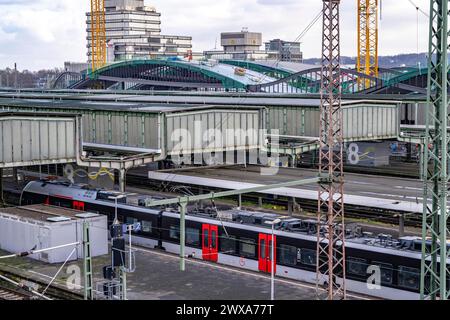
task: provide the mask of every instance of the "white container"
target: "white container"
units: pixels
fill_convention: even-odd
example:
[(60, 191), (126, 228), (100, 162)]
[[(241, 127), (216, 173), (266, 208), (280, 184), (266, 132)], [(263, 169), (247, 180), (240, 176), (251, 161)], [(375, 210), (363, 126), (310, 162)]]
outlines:
[[(33, 249), (38, 250), (77, 242), (81, 245), (66, 247), (35, 254), (28, 256), (34, 259), (50, 263), (60, 263), (66, 260), (72, 261), (83, 257), (83, 250), (82, 246), (83, 234), (83, 218), (87, 219), (89, 225), (91, 252), (91, 257), (108, 254), (108, 243), (107, 216), (95, 214), (82, 215), (86, 213), (63, 208), (47, 207), (52, 209), (52, 215), (44, 214), (46, 206), (40, 205), (38, 206), (32, 206), (0, 209), (0, 249), (13, 253), (27, 252)], [(65, 221), (52, 222), (47, 218), (54, 218), (59, 216)], [(69, 256), (74, 248), (76, 248), (70, 257)], [(40, 208), (38, 212), (35, 208)], [(60, 212), (60, 214), (55, 214), (55, 212)]]

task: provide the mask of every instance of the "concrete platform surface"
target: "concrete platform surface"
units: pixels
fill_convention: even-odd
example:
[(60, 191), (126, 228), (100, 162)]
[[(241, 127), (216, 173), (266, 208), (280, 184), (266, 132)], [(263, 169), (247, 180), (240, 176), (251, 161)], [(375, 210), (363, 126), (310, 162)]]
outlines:
[[(128, 285), (128, 299), (133, 300), (270, 300), (270, 275), (245, 271), (224, 266), (196, 260), (186, 260), (186, 272), (179, 271), (179, 260), (177, 256), (156, 250), (138, 248), (136, 255), (136, 272), (127, 275)], [(5, 269), (49, 282), (57, 272), (61, 265), (51, 265), (26, 258), (13, 258), (0, 261), (0, 270)], [(275, 279), (275, 296), (277, 300), (316, 300), (315, 286), (283, 279)], [(71, 282), (71, 271), (78, 266), (82, 271), (82, 260), (75, 263), (71, 263), (62, 268), (55, 281), (56, 285), (67, 287), (67, 281)], [(93, 259), (94, 283), (102, 281), (102, 267), (110, 263), (110, 256), (104, 256)], [(82, 287), (78, 287), (77, 291), (82, 292)], [(83, 286), (83, 278), (79, 283)], [(7, 254), (0, 251), (0, 255)], [(350, 298), (357, 298), (351, 295)]]

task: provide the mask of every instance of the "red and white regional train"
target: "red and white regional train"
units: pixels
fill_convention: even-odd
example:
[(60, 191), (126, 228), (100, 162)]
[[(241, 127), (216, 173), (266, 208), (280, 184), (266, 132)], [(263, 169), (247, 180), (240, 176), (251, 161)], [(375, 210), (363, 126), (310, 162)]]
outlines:
[[(220, 220), (216, 211), (202, 212), (191, 210), (186, 217), (186, 253), (196, 258), (244, 269), (266, 273), (271, 273), (271, 228), (265, 221), (272, 221), (279, 216), (272, 214), (235, 210), (220, 212)], [(375, 235), (365, 233), (357, 235), (347, 234), (346, 255), (347, 290), (357, 293), (388, 299), (419, 299), (421, 251), (421, 239), (413, 237), (404, 237), (396, 240), (386, 234)], [(276, 250), (273, 256), (276, 276), (312, 283), (316, 282), (316, 221), (291, 218), (282, 218), (282, 222), (276, 228), (274, 242)], [(179, 253), (179, 212), (173, 208), (148, 208), (142, 205), (144, 199), (149, 196), (129, 195), (120, 199), (117, 207), (119, 220), (128, 224), (140, 222), (142, 228), (133, 234), (133, 242), (137, 245), (152, 248), (157, 248), (173, 253)], [(43, 203), (50, 205), (66, 207), (108, 215), (109, 224), (114, 220), (115, 202), (109, 198), (118, 192), (92, 188), (88, 186), (58, 181), (39, 180), (28, 183), (21, 193), (20, 205)], [(368, 286), (372, 275), (373, 266), (379, 267), (380, 287)]]

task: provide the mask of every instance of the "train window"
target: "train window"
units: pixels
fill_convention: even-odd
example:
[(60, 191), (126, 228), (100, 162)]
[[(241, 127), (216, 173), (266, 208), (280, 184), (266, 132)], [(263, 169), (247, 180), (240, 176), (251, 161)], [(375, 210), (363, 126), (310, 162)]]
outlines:
[(278, 259), (281, 264), (289, 265), (294, 266), (297, 264), (297, 248), (292, 246), (280, 244), (278, 254)]
[(200, 246), (200, 234), (198, 229), (192, 228), (186, 228), (186, 244), (196, 246)]
[(255, 248), (256, 250), (255, 241), (252, 239), (244, 238), (240, 238), (239, 247), (239, 251), (242, 256), (247, 257), (255, 257)]
[(65, 208), (72, 209), (72, 204), (71, 202), (67, 202), (63, 200), (56, 199), (54, 203), (55, 206), (57, 206)]
[(208, 229), (204, 229), (203, 232), (203, 238), (204, 244), (203, 242), (203, 247), (208, 248), (209, 248), (209, 231)]
[(126, 217), (125, 223), (129, 225), (131, 224), (132, 225), (138, 222), (138, 219), (131, 217)]
[(147, 233), (152, 233), (152, 222), (150, 221), (141, 221), (141, 224), (142, 232)]
[(222, 237), (220, 241), (220, 249), (222, 253), (231, 254), (236, 254), (236, 237), (234, 236), (229, 236), (227, 237), (226, 235)]
[(169, 231), (169, 236), (170, 238), (175, 240), (179, 240), (180, 235), (180, 231), (179, 226), (177, 226), (171, 225)]
[(272, 260), (272, 240), (269, 240), (268, 250), (269, 254), (269, 259)]
[(211, 244), (212, 248), (216, 248), (216, 240), (217, 232), (214, 230), (212, 230), (211, 233)]
[(347, 260), (347, 268), (349, 273), (361, 276), (363, 276), (367, 275), (367, 267), (368, 269), (367, 261), (364, 259), (349, 257)]
[(65, 208), (72, 209), (72, 205), (70, 203), (66, 203), (62, 202), (61, 205), (61, 207)]
[(381, 283), (389, 285), (392, 284), (393, 278), (393, 265), (391, 264), (383, 263), (379, 262), (375, 262), (372, 264), (379, 266), (381, 274), (380, 275), (381, 279)]
[(316, 255), (316, 250), (306, 249), (300, 249), (300, 262), (303, 264), (312, 266), (316, 266), (317, 260), (316, 262), (317, 253)]
[(265, 256), (266, 250), (266, 244), (264, 239), (263, 238), (260, 242), (260, 257), (261, 259), (265, 259), (267, 257)]
[(399, 286), (410, 289), (419, 289), (420, 277), (420, 273), (419, 269), (401, 266), (399, 268), (398, 278), (398, 282)]

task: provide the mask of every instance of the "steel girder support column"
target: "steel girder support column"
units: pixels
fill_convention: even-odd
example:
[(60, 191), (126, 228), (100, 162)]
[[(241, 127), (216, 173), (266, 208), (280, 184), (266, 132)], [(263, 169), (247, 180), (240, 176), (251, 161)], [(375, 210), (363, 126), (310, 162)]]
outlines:
[(3, 168), (0, 168), (0, 205), (3, 205), (4, 203), (3, 185)]
[(119, 191), (124, 193), (126, 190), (126, 169), (122, 167), (118, 170), (119, 172)]
[(343, 124), (341, 104), (341, 90), (340, 47), (339, 12), (340, 0), (323, 0), (323, 23), (321, 95), (320, 122), (320, 151), (319, 174), (321, 178), (325, 178), (325, 182), (320, 183), (318, 202), (317, 251), (317, 277), (316, 281), (318, 297), (321, 299), (320, 286), (324, 285), (329, 300), (346, 299), (345, 278), (345, 242), (344, 209), (343, 150)]
[(447, 242), (450, 236), (449, 230), (447, 226), (449, 214), (447, 207), (447, 196), (449, 180), (449, 137), (447, 132), (448, 120), (448, 92), (449, 84), (448, 77), (449, 67), (447, 54), (449, 50), (448, 0), (430, 0), (430, 32), (428, 78), (428, 108), (426, 118), (426, 136), (424, 169), (424, 204), (422, 234), (421, 292), (421, 299), (444, 300), (449, 298), (449, 290), (447, 286), (450, 276), (446, 261), (449, 257)]
[(180, 210), (180, 271), (185, 271), (186, 269), (185, 263), (186, 259), (185, 250), (186, 226), (186, 222), (185, 219), (188, 202), (185, 198), (183, 200), (179, 202)]

